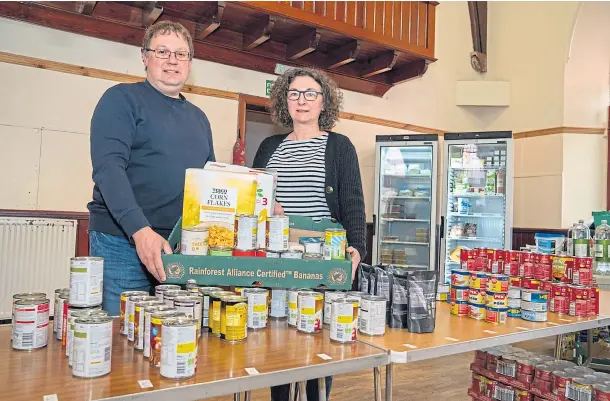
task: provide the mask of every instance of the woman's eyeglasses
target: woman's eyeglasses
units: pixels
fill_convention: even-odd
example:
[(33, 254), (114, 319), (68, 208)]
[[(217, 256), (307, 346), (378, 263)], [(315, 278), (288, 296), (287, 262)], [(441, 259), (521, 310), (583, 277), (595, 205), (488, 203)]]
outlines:
[(313, 90), (303, 90), (305, 91), (297, 90), (289, 90), (287, 93), (287, 99), (293, 101), (295, 101), (299, 99), (302, 93), (306, 101), (313, 101), (317, 99), (318, 95), (322, 95), (322, 92), (320, 92)]

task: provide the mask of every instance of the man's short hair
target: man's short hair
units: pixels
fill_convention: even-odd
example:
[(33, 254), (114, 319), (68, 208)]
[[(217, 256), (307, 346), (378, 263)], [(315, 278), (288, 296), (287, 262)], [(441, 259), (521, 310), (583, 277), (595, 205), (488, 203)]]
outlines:
[(148, 49), (154, 37), (158, 35), (164, 35), (172, 33), (182, 36), (188, 44), (190, 56), (191, 60), (193, 58), (194, 48), (192, 38), (188, 30), (180, 23), (172, 21), (161, 21), (147, 28), (144, 35), (142, 49)]

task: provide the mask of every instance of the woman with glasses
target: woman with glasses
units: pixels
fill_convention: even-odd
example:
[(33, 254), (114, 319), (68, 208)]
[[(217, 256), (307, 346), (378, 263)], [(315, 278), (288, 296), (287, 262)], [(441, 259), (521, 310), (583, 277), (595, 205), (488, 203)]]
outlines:
[[(254, 159), (253, 167), (275, 169), (278, 173), (275, 214), (297, 215), (321, 218), (335, 218), (346, 230), (349, 252), (352, 259), (352, 282), (357, 268), (366, 251), (365, 213), (361, 178), (357, 156), (354, 146), (347, 137), (330, 131), (337, 121), (342, 102), (342, 95), (333, 81), (323, 73), (314, 69), (295, 69), (289, 70), (277, 79), (271, 90), (271, 115), (274, 122), (292, 130), (288, 134), (272, 136), (262, 142)], [(289, 399), (289, 385), (273, 387), (271, 391), (271, 401), (284, 401)], [(319, 397), (317, 380), (310, 380), (307, 384), (307, 400), (317, 401)], [(330, 392), (333, 377), (326, 377), (327, 399)]]

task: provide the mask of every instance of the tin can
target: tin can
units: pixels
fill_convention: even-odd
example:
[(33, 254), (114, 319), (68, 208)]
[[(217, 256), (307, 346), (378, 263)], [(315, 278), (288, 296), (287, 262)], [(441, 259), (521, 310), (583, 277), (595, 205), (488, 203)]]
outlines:
[(593, 267), (593, 258), (591, 257), (575, 257), (574, 260), (574, 270), (587, 269), (589, 269)]
[(269, 314), (270, 318), (277, 319), (286, 319), (288, 315), (288, 293), (287, 289), (275, 288), (272, 291), (271, 308)]
[(266, 257), (269, 258), (281, 258), (281, 252), (271, 251), (266, 251)]
[(43, 348), (48, 345), (48, 331), (49, 319), (50, 299), (33, 297), (17, 300), (14, 306), (14, 328), (12, 332), (12, 348), (16, 350), (33, 350)]
[(359, 300), (354, 298), (347, 297), (345, 298), (335, 299), (332, 303), (331, 309), (330, 336), (331, 341), (343, 343), (352, 343), (356, 341), (359, 315)]
[(66, 332), (67, 336), (66, 351), (68, 359), (68, 366), (72, 367), (74, 359), (74, 347), (73, 343), (74, 339), (74, 332), (76, 319), (80, 318), (97, 317), (103, 317), (108, 316), (107, 312), (101, 309), (85, 308), (85, 309), (74, 311), (70, 316), (67, 323), (68, 327)]
[(236, 248), (242, 250), (248, 250), (256, 251), (257, 240), (258, 218), (256, 215), (251, 215), (241, 214), (236, 216), (235, 221), (235, 228), (234, 228)]
[(569, 310), (569, 314), (570, 316), (579, 317), (586, 317), (588, 316), (589, 300), (575, 300), (577, 301), (570, 302)]
[(152, 314), (159, 312), (171, 312), (180, 315), (174, 307), (169, 307), (163, 304), (164, 305), (151, 305), (144, 307), (144, 311), (143, 350), (143, 354), (144, 358), (149, 359), (151, 355), (151, 344)]
[(568, 295), (570, 302), (574, 302), (578, 300), (586, 300), (590, 299), (590, 288), (588, 287), (583, 286), (579, 285), (568, 285)]
[(84, 307), (102, 305), (104, 259), (99, 257), (74, 257), (70, 259), (70, 296), (69, 301), (70, 305)]
[(524, 280), (520, 277), (511, 277), (513, 276), (509, 277), (509, 288), (510, 286), (517, 287), (522, 287), (522, 280)]
[(166, 319), (178, 317), (185, 317), (183, 313), (179, 312), (172, 307), (171, 310), (161, 310), (152, 313), (150, 321), (150, 351), (149, 360), (150, 366), (159, 368), (161, 365), (161, 360), (163, 337), (163, 323)]
[[(187, 280), (184, 285), (184, 290), (193, 292), (193, 289), (198, 287), (197, 282), (195, 279), (187, 279)], [(195, 292), (197, 292), (196, 290)]]
[(217, 291), (222, 291), (222, 289), (218, 287), (198, 287), (199, 296), (201, 296), (203, 300), (203, 304), (202, 309), (203, 313), (202, 318), (202, 322), (201, 326), (204, 332), (208, 329), (209, 325), (209, 320), (210, 298), (210, 293)]
[(361, 333), (371, 336), (380, 336), (385, 334), (386, 316), (386, 311), (387, 303), (386, 299), (380, 296), (366, 295), (362, 297), (359, 308), (360, 308), (359, 315), (358, 326)]
[(534, 279), (536, 275), (535, 272), (535, 264), (532, 262), (525, 262), (520, 265), (520, 276), (524, 278), (527, 278)]
[(163, 295), (165, 304), (168, 306), (174, 306), (174, 302), (175, 298), (184, 296), (188, 296), (192, 294), (188, 291), (184, 290), (167, 290), (169, 291), (165, 291)]
[(563, 296), (556, 296), (549, 302), (552, 307), (550, 310), (555, 313), (562, 314), (566, 315), (569, 314), (570, 308), (570, 303), (567, 297)]
[(323, 322), (326, 326), (331, 324), (331, 314), (332, 304), (335, 300), (347, 297), (346, 296), (346, 293), (339, 291), (326, 291), (324, 294), (324, 303)]
[(522, 299), (523, 301), (532, 302), (547, 303), (548, 301), (548, 292), (539, 290), (523, 290), (522, 293)]
[[(17, 301), (24, 299), (46, 299), (47, 297), (46, 293), (36, 292), (27, 292), (23, 293), (18, 293), (13, 295), (12, 300), (12, 313), (11, 317), (13, 330), (14, 330), (15, 318), (15, 305)], [(65, 297), (65, 302), (68, 302), (69, 297)], [(60, 310), (63, 311), (63, 303)], [(61, 312), (59, 318), (61, 321)], [(57, 338), (61, 340), (61, 336)], [(69, 289), (67, 292), (69, 293)]]
[(552, 298), (556, 296), (562, 296), (567, 297), (568, 295), (568, 287), (565, 283), (561, 282), (553, 282), (551, 285), (551, 290), (549, 296)]
[(164, 320), (162, 324), (162, 331), (163, 339), (161, 344), (163, 357), (160, 362), (160, 376), (170, 379), (183, 379), (192, 377), (196, 374), (197, 366), (198, 337), (197, 336), (197, 319), (186, 317), (172, 317)]
[(144, 309), (149, 306), (161, 306), (165, 304), (157, 299), (152, 300), (148, 300), (142, 301), (135, 303), (134, 310), (134, 349), (139, 351), (143, 351), (144, 347), (145, 327), (145, 316)]
[(207, 255), (209, 250), (209, 227), (186, 227), (182, 229), (181, 240), (180, 253), (186, 255)]
[(209, 255), (212, 256), (219, 256), (226, 257), (233, 256), (233, 249), (232, 247), (220, 246), (214, 246), (209, 248)]
[(140, 302), (151, 301), (159, 301), (155, 296), (147, 296), (131, 296), (127, 299), (126, 304), (126, 312), (128, 319), (128, 342), (135, 342), (135, 304)]
[(520, 298), (508, 298), (508, 307), (511, 308), (521, 308), (521, 302), (522, 302)]
[(540, 281), (535, 279), (526, 278), (522, 278), (522, 288), (524, 289), (535, 290), (539, 290), (540, 286)]
[(552, 378), (553, 367), (547, 362), (536, 366), (535, 374), (535, 378), (544, 381), (551, 382)]
[(527, 311), (540, 312), (547, 312), (548, 310), (548, 303), (546, 302), (538, 302), (522, 301), (521, 306), (522, 309)]
[(312, 291), (303, 291), (298, 293), (298, 301), (297, 330), (304, 333), (313, 334), (320, 333), (322, 330), (323, 295), (321, 293)]
[(593, 388), (592, 393), (592, 400), (595, 401), (610, 401), (610, 386), (606, 384), (601, 384), (597, 383), (599, 384), (595, 384), (591, 387)]
[(477, 320), (485, 320), (486, 318), (486, 306), (483, 304), (479, 304), (469, 303), (469, 316)]
[(127, 301), (129, 297), (134, 296), (148, 296), (149, 294), (144, 291), (126, 291), (121, 293), (120, 302), (120, 307), (119, 332), (121, 335), (128, 336), (129, 320), (129, 316), (127, 312), (128, 311), (127, 306)]
[(520, 257), (521, 251), (510, 251), (506, 250), (505, 253), (505, 259), (506, 257), (504, 274), (510, 276), (519, 276), (519, 269)]
[(486, 294), (486, 306), (493, 308), (508, 308), (508, 298), (506, 292), (489, 292), (489, 290)]
[(468, 302), (462, 302), (451, 300), (450, 309), (450, 311), (452, 315), (461, 316), (465, 316), (469, 315), (470, 311), (470, 308)]
[(508, 311), (508, 308), (495, 308), (487, 306), (486, 309), (486, 321), (489, 323), (503, 324), (506, 323)]
[(217, 337), (221, 336), (221, 306), (222, 302), (221, 299), (223, 296), (236, 295), (229, 291), (216, 291), (210, 293), (209, 310), (209, 323), (208, 332)]
[(519, 307), (511, 307), (509, 306), (507, 313), (507, 315), (508, 317), (517, 318), (521, 317), (521, 308)]
[(553, 278), (551, 255), (547, 254), (539, 254), (537, 257), (535, 269), (535, 278), (542, 280), (552, 280)]
[(268, 290), (261, 288), (249, 288), (248, 290), (244, 289), (243, 295), (247, 298), (248, 309), (247, 320), (247, 325), (248, 329), (263, 329), (267, 327), (268, 319)]
[(535, 322), (543, 322), (547, 321), (547, 312), (541, 312), (533, 311), (522, 309), (521, 312), (521, 317), (523, 320)]
[(304, 253), (302, 259), (305, 260), (324, 260), (324, 256), (322, 254), (316, 253)]
[(551, 259), (552, 261), (552, 272), (554, 281), (567, 283), (572, 281), (572, 277), (574, 265), (575, 258), (571, 256), (556, 255), (552, 255)]
[[(490, 263), (490, 272), (494, 274), (503, 274), (505, 269), (505, 263), (506, 261), (505, 256), (505, 251), (501, 249), (497, 249), (495, 250), (489, 250), (488, 252)], [(492, 252), (490, 256), (489, 252)]]
[(485, 291), (486, 289), (487, 274), (484, 272), (473, 272), (470, 274), (470, 278), (469, 285), (471, 289), (477, 289), (475, 290)]
[[(62, 345), (65, 349), (65, 354), (68, 358), (70, 354), (70, 345), (69, 345), (72, 340), (72, 336), (73, 332), (70, 332), (70, 321), (73, 314), (77, 312), (84, 311), (101, 311), (101, 306), (81, 307), (69, 306), (64, 308), (64, 312), (62, 315)], [(107, 315), (107, 313), (104, 314)]]
[[(58, 318), (56, 314), (59, 310), (59, 295), (62, 293), (68, 293), (69, 296), (69, 289), (67, 288), (62, 288), (60, 289), (56, 289), (54, 292), (54, 308), (53, 331), (55, 334), (57, 331), (57, 322)], [(44, 295), (46, 299), (46, 294), (41, 294)]]
[(598, 286), (596, 286), (591, 288), (590, 296), (589, 311), (589, 316), (595, 316), (599, 315), (600, 290)]
[(575, 269), (573, 273), (573, 283), (576, 284), (584, 285), (589, 286), (593, 284), (593, 269), (591, 268), (581, 268), (577, 270)]
[(325, 260), (345, 260), (346, 245), (347, 241), (346, 236), (346, 229), (325, 229), (324, 256)]
[(460, 252), (460, 265), (461, 269), (466, 270), (474, 270), (474, 254), (470, 252), (472, 250), (465, 249), (461, 249)]
[(267, 218), (266, 231), (266, 247), (268, 251), (272, 251), (279, 252), (288, 250), (289, 234), (289, 216), (270, 216)]
[(483, 305), (485, 304), (486, 298), (486, 293), (487, 292), (476, 289), (470, 289), (469, 291), (468, 302), (472, 304)]
[(566, 398), (570, 400), (592, 400), (593, 386), (597, 382), (594, 380), (582, 377), (576, 377), (566, 384)]
[(257, 249), (256, 252), (256, 257), (266, 258), (267, 256), (267, 251), (264, 249)]
[(237, 248), (233, 250), (232, 255), (232, 256), (237, 257), (256, 257), (256, 250), (245, 250), (237, 249)]
[(281, 252), (280, 257), (280, 258), (285, 259), (303, 259), (303, 252), (299, 250), (289, 250)]
[(486, 287), (487, 292), (508, 292), (508, 276), (503, 275), (499, 274), (488, 274), (488, 279), (486, 284), (487, 288)]
[(526, 375), (532, 375), (535, 373), (535, 369), (531, 361), (527, 359), (518, 359), (517, 362), (517, 372), (522, 373)]
[(508, 292), (508, 298), (518, 299), (522, 299), (521, 298), (522, 289), (519, 287), (510, 286)]
[[(56, 340), (63, 340), (63, 317), (64, 311), (69, 305), (69, 291), (66, 292), (63, 292), (58, 295), (58, 302), (57, 307), (54, 312), (54, 320), (56, 320), (57, 329), (56, 332)], [(15, 297), (14, 300), (15, 303)]]
[(470, 285), (471, 273), (465, 270), (451, 270), (451, 286), (454, 287), (470, 287)]
[(197, 338), (201, 337), (201, 326), (203, 310), (203, 299), (198, 295), (192, 295), (188, 296), (175, 297), (174, 301), (174, 307), (180, 312), (184, 313), (187, 318), (196, 320)]
[(463, 287), (451, 286), (450, 293), (451, 300), (454, 300), (458, 302), (468, 302), (470, 289), (469, 287)]
[(288, 320), (287, 322), (288, 326), (295, 327), (297, 326), (298, 314), (298, 293), (301, 291), (309, 291), (306, 289), (290, 289), (288, 292)]
[(222, 296), (221, 305), (221, 323), (220, 336), (222, 341), (233, 343), (244, 342), (247, 338), (248, 308), (248, 299), (243, 296), (232, 295)]
[(93, 378), (103, 376), (110, 373), (111, 369), (112, 339), (112, 329), (113, 321), (111, 317), (89, 317), (79, 318), (75, 320), (74, 337), (72, 341), (73, 353), (73, 357), (72, 372), (73, 376), (84, 378)]
[(166, 291), (175, 290), (179, 290), (181, 289), (179, 285), (168, 284), (164, 284), (162, 285), (157, 285), (155, 288), (155, 295), (160, 301), (164, 301), (164, 294)]
[(544, 280), (546, 281), (541, 281), (540, 284), (539, 288), (542, 292), (543, 291), (549, 292), (549, 296), (551, 295), (552, 287), (552, 283), (553, 282), (549, 281)]

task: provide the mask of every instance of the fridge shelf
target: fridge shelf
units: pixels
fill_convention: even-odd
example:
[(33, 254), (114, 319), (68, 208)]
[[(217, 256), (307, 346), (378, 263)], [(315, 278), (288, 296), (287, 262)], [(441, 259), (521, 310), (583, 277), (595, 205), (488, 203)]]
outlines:
[(423, 269), (428, 269), (429, 267), (428, 265), (404, 264), (393, 264), (393, 266), (404, 268), (408, 268)]
[(430, 179), (432, 175), (428, 174), (396, 174), (384, 173), (383, 175), (384, 177), (397, 178), (423, 178)]
[(430, 201), (430, 197), (426, 197), (406, 196), (402, 196), (398, 195), (396, 196), (384, 196), (383, 195), (382, 200), (396, 199), (397, 200), (413, 200), (426, 201)]
[(499, 170), (505, 170), (507, 166), (492, 166), (488, 167), (465, 168), (461, 167), (449, 167), (449, 170), (466, 171), (478, 171)]
[(424, 219), (420, 219), (392, 218), (381, 218), (382, 221), (393, 222), (416, 222), (429, 223), (430, 221), (431, 220)]
[(388, 244), (405, 245), (424, 246), (429, 246), (429, 243), (427, 242), (421, 242), (401, 241), (388, 241), (382, 240), (381, 243)]
[(496, 243), (503, 243), (504, 241), (500, 239), (496, 238), (492, 238), (474, 237), (448, 237), (448, 240), (461, 241), (482, 241)]
[(504, 194), (492, 193), (456, 193), (452, 192), (448, 195), (454, 197), (466, 197), (487, 198), (504, 198), (505, 196)]
[(504, 218), (503, 214), (481, 213), (462, 214), (454, 212), (453, 212), (448, 214), (449, 217), (456, 217), (477, 218)]

